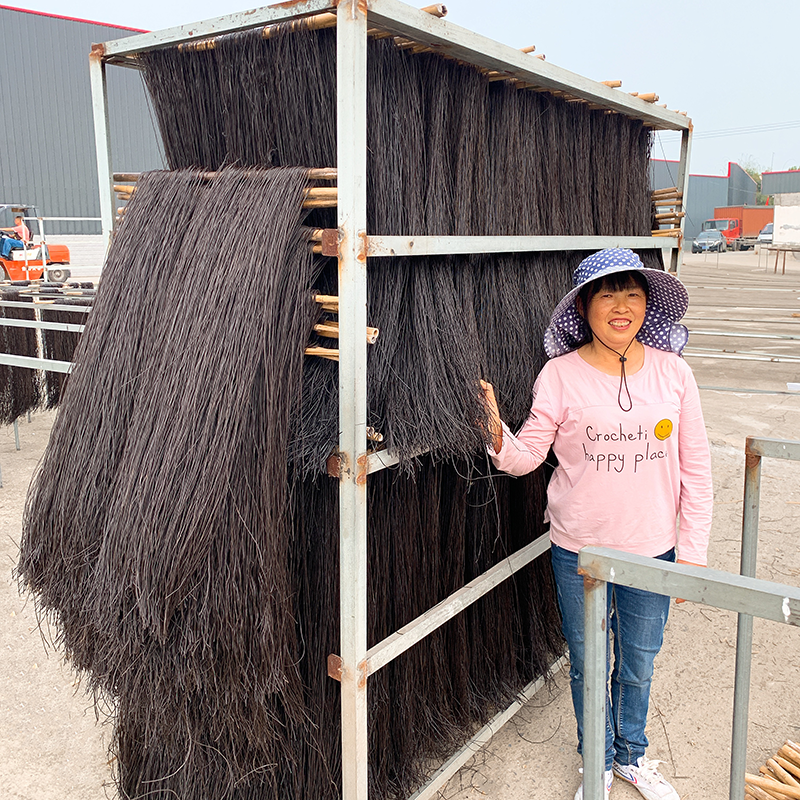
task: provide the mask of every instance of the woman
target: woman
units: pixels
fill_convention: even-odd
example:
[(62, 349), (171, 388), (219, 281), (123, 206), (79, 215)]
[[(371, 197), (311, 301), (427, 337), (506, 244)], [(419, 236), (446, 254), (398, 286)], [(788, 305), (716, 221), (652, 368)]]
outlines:
[[(588, 256), (575, 271), (572, 289), (557, 306), (545, 335), (545, 348), (550, 359), (536, 379), (532, 411), (516, 436), (501, 421), (492, 385), (482, 382), (489, 414), (492, 458), (498, 469), (520, 476), (539, 467), (552, 447), (559, 462), (548, 487), (547, 519), (550, 523), (551, 553), (564, 634), (569, 648), (572, 698), (578, 725), (579, 753), (582, 745), (584, 652), (583, 581), (577, 573), (578, 550), (587, 545), (598, 545), (669, 561), (679, 562), (705, 566), (713, 503), (709, 451), (696, 382), (686, 362), (679, 357), (688, 337), (685, 327), (677, 324), (688, 308), (688, 294), (680, 281), (662, 270), (647, 269), (631, 250), (611, 249)], [(614, 665), (607, 707), (605, 781), (607, 797), (614, 774), (632, 783), (647, 800), (678, 800), (677, 792), (656, 769), (659, 762), (645, 758), (645, 727), (654, 659), (661, 647), (670, 598), (615, 585), (609, 593), (609, 625), (614, 635)], [(581, 784), (574, 799), (584, 798)]]

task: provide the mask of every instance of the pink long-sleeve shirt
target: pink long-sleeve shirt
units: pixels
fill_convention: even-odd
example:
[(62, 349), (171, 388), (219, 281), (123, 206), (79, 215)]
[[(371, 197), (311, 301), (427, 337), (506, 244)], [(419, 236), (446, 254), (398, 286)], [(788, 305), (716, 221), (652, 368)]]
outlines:
[(709, 448), (696, 382), (687, 363), (674, 354), (645, 346), (644, 367), (626, 378), (634, 407), (626, 413), (618, 405), (620, 377), (606, 374), (586, 363), (576, 350), (548, 361), (535, 382), (533, 404), (529, 417), (515, 436), (504, 424), (501, 453), (490, 450), (496, 468), (516, 476), (532, 471), (543, 462), (552, 446), (559, 462), (548, 487), (548, 513), (551, 541), (573, 553), (588, 545), (605, 546), (644, 556), (659, 556), (677, 545), (679, 559), (706, 565), (713, 501)]

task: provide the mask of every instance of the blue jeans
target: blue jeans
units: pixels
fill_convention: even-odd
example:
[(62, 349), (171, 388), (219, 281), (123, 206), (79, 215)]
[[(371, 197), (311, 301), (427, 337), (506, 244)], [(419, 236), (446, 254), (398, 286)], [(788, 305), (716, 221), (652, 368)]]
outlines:
[(8, 259), (12, 249), (22, 249), (24, 246), (23, 241), (7, 237), (2, 238), (2, 248), (1, 253), (2, 257)]
[[(623, 765), (635, 764), (648, 745), (645, 730), (654, 660), (661, 648), (668, 615), (670, 597), (622, 586), (609, 585), (607, 623), (614, 638), (614, 666), (611, 675), (611, 686), (606, 705), (606, 745), (605, 768), (610, 770), (613, 762)], [(552, 544), (551, 555), (562, 619), (562, 631), (569, 647), (571, 692), (578, 730), (578, 752), (582, 753), (583, 719), (583, 685), (585, 644), (584, 629), (584, 601), (583, 578), (577, 572), (577, 554)], [(675, 560), (674, 550), (657, 557), (670, 562)]]

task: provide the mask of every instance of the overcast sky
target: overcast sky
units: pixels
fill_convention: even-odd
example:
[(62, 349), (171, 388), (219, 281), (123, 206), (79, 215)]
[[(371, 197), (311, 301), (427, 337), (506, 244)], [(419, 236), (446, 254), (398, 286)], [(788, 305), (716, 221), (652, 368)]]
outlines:
[[(623, 0), (603, 4), (593, 0), (450, 0), (447, 20), (517, 48), (533, 44), (550, 62), (596, 80), (622, 79), (622, 91), (656, 92), (669, 108), (688, 111), (695, 127), (691, 164), (692, 173), (725, 174), (729, 160), (776, 172), (800, 165), (800, 1), (781, 0), (760, 4), (747, 0), (676, 0), (670, 4)], [(37, 0), (24, 8), (151, 30), (202, 20), (255, 6), (236, 0), (228, 4), (215, 0), (132, 0), (113, 4), (103, 0)], [(677, 134), (665, 133), (656, 138), (653, 157), (677, 158)]]

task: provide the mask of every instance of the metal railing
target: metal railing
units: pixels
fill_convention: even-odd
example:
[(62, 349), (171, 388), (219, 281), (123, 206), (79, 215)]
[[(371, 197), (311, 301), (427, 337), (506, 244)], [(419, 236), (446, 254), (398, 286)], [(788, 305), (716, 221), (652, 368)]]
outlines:
[(584, 576), (585, 608), (584, 738), (583, 743), (585, 800), (602, 800), (605, 755), (606, 653), (609, 638), (606, 623), (607, 583), (615, 584), (682, 598), (738, 613), (729, 799), (740, 800), (744, 795), (753, 629), (753, 616), (800, 627), (800, 588), (755, 578), (760, 494), (761, 462), (763, 457), (800, 461), (800, 441), (747, 437), (745, 451), (745, 480), (740, 575), (688, 565), (679, 565), (599, 547), (585, 547), (579, 554), (579, 570)]

